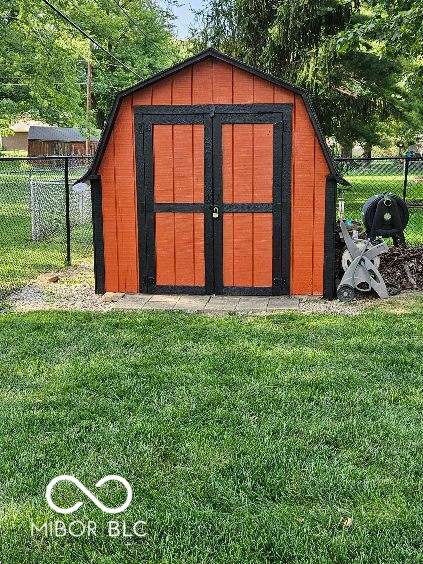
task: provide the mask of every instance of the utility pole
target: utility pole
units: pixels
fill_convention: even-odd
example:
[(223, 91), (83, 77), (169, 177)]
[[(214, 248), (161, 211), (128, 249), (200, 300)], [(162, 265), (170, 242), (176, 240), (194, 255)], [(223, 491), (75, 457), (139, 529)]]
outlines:
[(91, 60), (87, 60), (87, 71), (86, 94), (86, 115), (87, 129), (86, 144), (85, 151), (87, 155), (90, 153), (90, 142), (91, 138), (90, 131), (90, 117), (92, 106), (92, 65)]

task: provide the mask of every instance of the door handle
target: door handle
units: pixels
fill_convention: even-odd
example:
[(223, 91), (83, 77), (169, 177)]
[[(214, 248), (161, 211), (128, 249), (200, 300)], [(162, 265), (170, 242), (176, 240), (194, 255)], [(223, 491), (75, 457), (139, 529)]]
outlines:
[(217, 219), (219, 216), (219, 208), (216, 206), (214, 206), (213, 209), (212, 217), (215, 219)]

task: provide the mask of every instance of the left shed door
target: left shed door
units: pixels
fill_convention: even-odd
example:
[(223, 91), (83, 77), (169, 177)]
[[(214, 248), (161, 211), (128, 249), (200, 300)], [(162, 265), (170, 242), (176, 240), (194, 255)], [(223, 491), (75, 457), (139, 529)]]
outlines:
[(211, 117), (204, 115), (155, 114), (142, 116), (141, 130), (143, 146), (141, 152), (143, 162), (137, 165), (143, 169), (143, 190), (138, 196), (141, 202), (139, 219), (141, 223), (141, 291), (152, 293), (209, 293), (212, 287), (212, 227), (209, 213), (204, 212), (211, 207), (212, 197), (210, 172), (211, 168)]

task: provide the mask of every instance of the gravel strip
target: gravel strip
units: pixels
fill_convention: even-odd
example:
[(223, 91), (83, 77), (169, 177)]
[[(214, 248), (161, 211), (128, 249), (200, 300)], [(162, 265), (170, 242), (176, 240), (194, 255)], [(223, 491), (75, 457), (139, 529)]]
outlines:
[[(95, 294), (92, 266), (88, 264), (87, 263), (42, 275), (9, 297), (7, 311), (25, 312), (29, 311), (42, 310), (95, 311), (105, 312), (120, 309), (120, 300), (105, 301), (103, 297)], [(369, 308), (375, 307), (388, 311), (400, 313), (407, 309), (407, 303), (423, 296), (423, 292), (405, 292), (386, 301), (363, 298), (347, 304), (337, 301), (327, 301), (317, 297), (308, 297), (289, 298), (295, 306), (291, 307), (277, 307), (277, 298), (261, 299), (263, 310), (255, 306), (261, 301), (256, 301), (251, 309), (239, 306), (239, 298), (219, 296), (212, 297), (208, 303), (206, 297), (200, 308), (198, 303), (191, 310), (211, 314), (215, 314), (211, 305), (216, 304), (217, 313), (235, 313), (241, 315), (262, 315), (268, 313), (278, 313), (282, 311), (300, 312), (305, 314), (320, 313), (351, 315), (356, 315)], [(142, 300), (139, 296), (133, 300), (135, 310), (140, 310), (139, 304), (145, 304), (144, 309), (152, 310), (157, 309), (166, 309), (177, 310), (177, 296), (170, 298), (156, 296)], [(130, 296), (122, 300), (122, 310), (128, 311), (132, 310)], [(181, 310), (190, 311), (189, 307), (182, 308), (182, 304), (188, 306), (190, 296), (181, 296)], [(60, 278), (56, 283), (48, 280), (56, 275)], [(191, 298), (200, 302), (199, 296)]]

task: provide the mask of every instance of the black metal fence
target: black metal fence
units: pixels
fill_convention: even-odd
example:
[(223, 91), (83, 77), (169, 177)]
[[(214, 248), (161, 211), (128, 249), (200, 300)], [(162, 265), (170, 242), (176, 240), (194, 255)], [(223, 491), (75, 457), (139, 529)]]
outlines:
[(93, 157), (62, 157), (20, 158), (0, 158), (0, 299), (28, 282), (39, 274), (57, 270), (73, 262), (92, 261), (92, 241), (91, 196), (87, 185), (72, 186), (74, 182), (86, 171)]
[(351, 186), (345, 188), (344, 192), (345, 204), (345, 215), (347, 219), (361, 220), (361, 212), (363, 204), (368, 198), (376, 194), (387, 192), (394, 193), (404, 198), (409, 206), (410, 218), (405, 234), (407, 243), (411, 245), (423, 245), (423, 158), (380, 157), (378, 158), (336, 159), (339, 172), (350, 182)]

